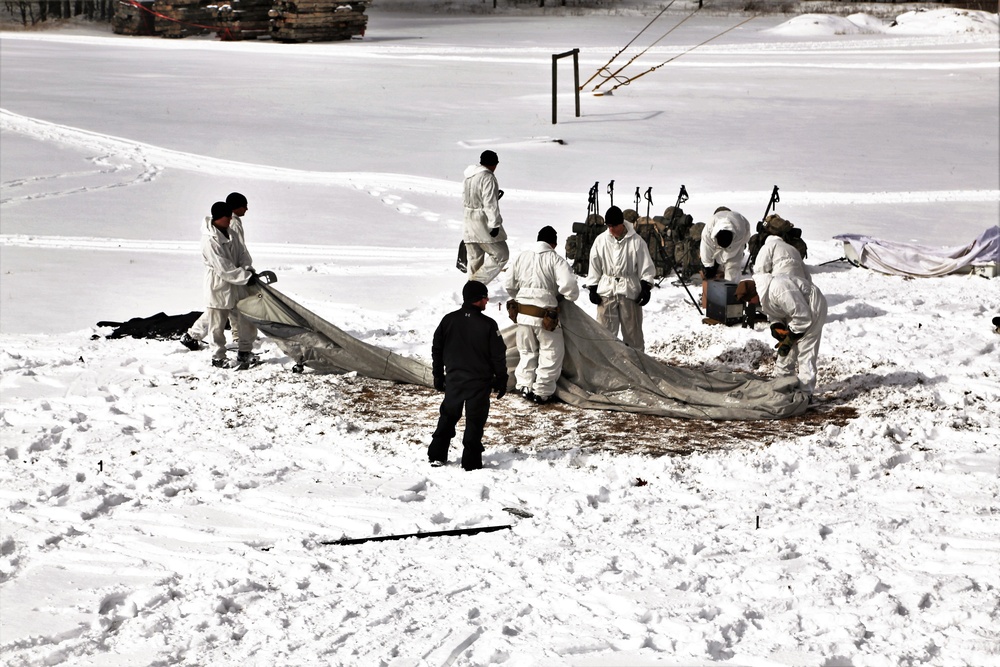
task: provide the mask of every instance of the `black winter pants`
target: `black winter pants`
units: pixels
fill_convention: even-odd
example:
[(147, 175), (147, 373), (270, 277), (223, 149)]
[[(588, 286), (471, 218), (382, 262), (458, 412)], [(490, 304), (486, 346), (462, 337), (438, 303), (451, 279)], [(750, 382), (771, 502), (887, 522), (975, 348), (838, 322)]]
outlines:
[(441, 405), (439, 421), (428, 450), (429, 461), (447, 461), (448, 450), (452, 439), (456, 432), (455, 428), (465, 408), (465, 428), (463, 439), (462, 467), (466, 470), (482, 469), (482, 439), (489, 411), (491, 389), (488, 383), (481, 387), (460, 387), (453, 389), (446, 385), (445, 395)]

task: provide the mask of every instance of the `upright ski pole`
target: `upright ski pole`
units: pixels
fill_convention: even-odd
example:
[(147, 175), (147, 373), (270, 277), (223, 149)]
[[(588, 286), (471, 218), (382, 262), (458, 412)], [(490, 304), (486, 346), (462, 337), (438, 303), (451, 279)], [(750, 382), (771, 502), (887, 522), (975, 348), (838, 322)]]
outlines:
[(640, 189), (637, 185), (634, 197), (635, 199), (635, 209), (636, 213), (638, 212), (641, 199)]
[[(774, 185), (767, 207), (763, 216), (756, 225), (758, 234), (762, 233), (763, 228), (767, 218), (775, 204), (780, 202), (779, 194), (778, 193), (779, 189), (777, 185)], [(751, 264), (755, 261), (757, 255), (749, 254), (746, 262), (743, 268), (743, 273), (746, 273)]]
[(644, 194), (644, 197), (647, 202), (647, 214), (646, 216), (649, 220), (650, 208), (652, 202), (651, 189), (652, 191), (651, 185)]
[[(681, 204), (686, 202), (689, 197), (685, 186), (682, 184), (679, 191), (677, 199), (672, 211), (671, 218), (668, 223), (667, 228), (672, 229)], [(676, 262), (672, 262), (674, 271), (677, 276), (680, 283), (684, 288), (691, 301), (698, 311), (701, 316), (705, 315), (696, 299), (692, 295), (685, 280), (678, 269)]]
[(607, 187), (607, 193), (610, 198), (610, 206), (614, 206), (613, 196), (614, 194), (614, 180), (611, 180)]
[(779, 189), (777, 185), (774, 185), (764, 216), (760, 220), (764, 221), (770, 213), (775, 204), (780, 202), (779, 193)]
[(588, 195), (588, 211), (587, 216), (585, 219), (585, 224), (589, 224), (589, 215), (598, 213), (597, 200), (597, 195), (598, 183), (596, 182), (590, 189)]

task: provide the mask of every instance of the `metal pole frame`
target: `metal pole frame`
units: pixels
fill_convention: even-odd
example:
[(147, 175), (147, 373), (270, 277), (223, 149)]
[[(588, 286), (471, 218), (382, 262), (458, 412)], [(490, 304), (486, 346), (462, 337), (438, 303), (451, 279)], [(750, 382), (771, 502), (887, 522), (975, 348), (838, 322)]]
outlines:
[(574, 82), (575, 104), (575, 116), (579, 118), (581, 114), (580, 110), (579, 59), (579, 48), (576, 48), (560, 54), (552, 54), (552, 124), (557, 124), (557, 63), (559, 59), (569, 56), (573, 56)]

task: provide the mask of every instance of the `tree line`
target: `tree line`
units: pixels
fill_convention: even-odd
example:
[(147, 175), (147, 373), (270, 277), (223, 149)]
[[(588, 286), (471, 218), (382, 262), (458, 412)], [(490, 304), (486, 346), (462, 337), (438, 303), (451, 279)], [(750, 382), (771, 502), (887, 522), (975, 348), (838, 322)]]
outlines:
[(3, 5), (5, 12), (11, 17), (25, 26), (32, 25), (49, 20), (83, 17), (89, 20), (98, 21), (110, 21), (114, 13), (116, 3), (120, 0), (4, 0)]

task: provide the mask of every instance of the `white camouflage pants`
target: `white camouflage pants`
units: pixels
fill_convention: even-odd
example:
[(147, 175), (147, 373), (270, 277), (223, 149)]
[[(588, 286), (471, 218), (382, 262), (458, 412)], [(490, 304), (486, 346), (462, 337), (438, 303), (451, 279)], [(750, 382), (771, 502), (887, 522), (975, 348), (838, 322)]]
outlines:
[[(231, 321), (234, 334), (234, 340), (238, 342), (238, 352), (251, 352), (257, 336), (257, 327), (235, 310), (212, 308), (206, 308), (208, 331), (214, 345), (213, 359), (225, 359), (227, 355), (225, 325), (227, 321)], [(237, 330), (243, 335), (237, 337)]]
[(797, 376), (803, 391), (813, 395), (817, 381), (818, 352), (822, 335), (822, 329), (826, 319), (826, 308), (825, 303), (823, 309), (812, 326), (806, 330), (805, 335), (796, 342), (785, 357), (776, 356), (775, 365), (775, 371), (778, 376)]
[(509, 260), (509, 250), (506, 242), (486, 243), (478, 243), (466, 241), (465, 244), (467, 256), (467, 272), (468, 280), (488, 284), (497, 277)]
[(550, 332), (540, 326), (518, 323), (516, 331), (516, 343), (520, 359), (515, 371), (516, 387), (520, 389), (528, 389), (541, 398), (547, 398), (555, 393), (557, 382), (560, 376), (565, 353), (563, 333), (561, 326)]
[(623, 342), (630, 347), (639, 351), (644, 351), (644, 337), (642, 329), (643, 314), (642, 309), (635, 301), (622, 295), (611, 297), (602, 297), (603, 301), (597, 308), (597, 321), (608, 329), (615, 337), (621, 328)]

